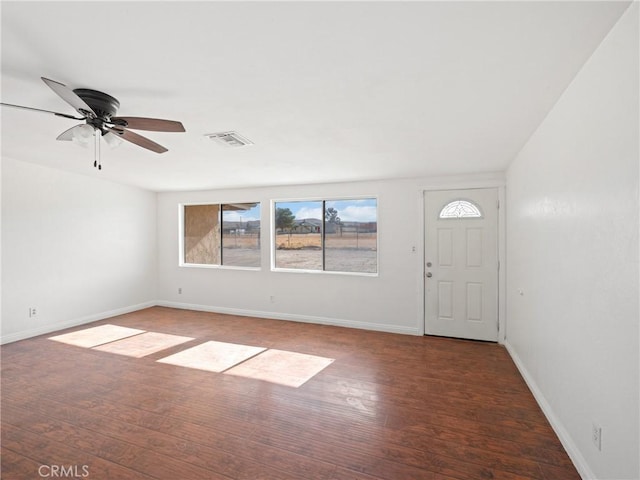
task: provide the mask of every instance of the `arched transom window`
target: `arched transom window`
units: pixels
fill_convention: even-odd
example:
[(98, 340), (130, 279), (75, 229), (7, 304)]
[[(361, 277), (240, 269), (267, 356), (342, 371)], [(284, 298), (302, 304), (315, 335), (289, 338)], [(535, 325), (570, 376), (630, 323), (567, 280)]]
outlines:
[(440, 212), (439, 217), (440, 219), (465, 218), (482, 218), (482, 213), (477, 205), (467, 200), (454, 200), (443, 207)]

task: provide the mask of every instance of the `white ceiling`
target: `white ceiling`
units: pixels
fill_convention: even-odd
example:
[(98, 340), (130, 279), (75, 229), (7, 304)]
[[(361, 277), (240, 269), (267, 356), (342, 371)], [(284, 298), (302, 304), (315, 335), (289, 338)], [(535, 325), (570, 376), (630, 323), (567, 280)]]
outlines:
[[(106, 92), (121, 101), (119, 115), (158, 117), (182, 121), (188, 133), (139, 132), (170, 149), (161, 156), (126, 142), (115, 150), (103, 149), (103, 171), (93, 169), (93, 152), (54, 138), (78, 121), (27, 111), (2, 107), (2, 156), (104, 178), (157, 191), (329, 182), (500, 171), (505, 169), (630, 2), (276, 2), (1, 2), (2, 51), (2, 101), (71, 114), (75, 112), (39, 79), (43, 75), (73, 88), (89, 88)], [(238, 150), (220, 146), (203, 135), (233, 129), (256, 143)]]

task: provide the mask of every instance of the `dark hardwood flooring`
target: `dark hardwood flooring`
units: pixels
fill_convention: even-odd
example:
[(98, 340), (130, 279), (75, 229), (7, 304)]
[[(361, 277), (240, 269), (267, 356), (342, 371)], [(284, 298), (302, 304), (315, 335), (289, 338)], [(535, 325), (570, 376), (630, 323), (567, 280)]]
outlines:
[[(441, 338), (407, 336), (351, 329), (154, 307), (92, 324), (109, 323), (151, 331), (196, 337), (194, 341), (140, 359), (53, 342), (42, 336), (2, 346), (2, 480), (43, 478), (55, 471), (69, 478), (108, 479), (231, 479), (308, 480), (509, 479), (571, 480), (580, 478), (503, 346)], [(297, 389), (261, 381), (158, 363), (154, 361), (208, 340), (254, 345), (334, 358), (335, 362)]]

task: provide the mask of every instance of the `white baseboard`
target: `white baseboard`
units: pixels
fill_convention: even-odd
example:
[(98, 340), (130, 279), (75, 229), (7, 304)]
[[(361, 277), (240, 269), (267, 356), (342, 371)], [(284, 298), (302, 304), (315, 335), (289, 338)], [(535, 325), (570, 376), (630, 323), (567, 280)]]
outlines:
[(410, 327), (404, 327), (395, 325), (374, 323), (315, 316), (281, 313), (275, 312), (250, 310), (194, 304), (166, 301), (159, 301), (156, 305), (165, 307), (189, 310), (253, 317), (292, 321), (337, 326), (360, 329), (412, 335), (421, 335), (417, 328)]
[(515, 350), (507, 340), (504, 344), (506, 348), (533, 395), (556, 434), (577, 470), (583, 480), (590, 480), (597, 478), (590, 468), (568, 432), (553, 411), (550, 405), (523, 363)]
[(151, 307), (156, 305), (156, 301), (152, 301), (116, 309), (66, 321), (58, 322), (39, 327), (10, 334), (0, 336), (0, 344), (5, 344), (57, 331), (76, 326), (140, 310)]

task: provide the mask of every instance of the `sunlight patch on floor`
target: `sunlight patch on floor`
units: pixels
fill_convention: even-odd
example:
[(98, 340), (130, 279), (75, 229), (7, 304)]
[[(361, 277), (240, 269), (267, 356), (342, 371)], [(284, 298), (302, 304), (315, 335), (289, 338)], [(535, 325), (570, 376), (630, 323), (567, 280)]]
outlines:
[(213, 341), (209, 341), (164, 358), (157, 362), (215, 372), (221, 372), (228, 369), (241, 362), (264, 351), (266, 348)]
[(55, 336), (48, 339), (80, 347), (89, 348), (115, 341), (143, 333), (146, 331), (137, 329), (108, 324), (98, 326)]
[(334, 359), (293, 352), (270, 349), (228, 370), (223, 373), (261, 380), (297, 388), (302, 385), (332, 363)]
[(96, 350), (139, 358), (158, 352), (189, 341), (194, 340), (194, 338), (190, 337), (174, 335), (156, 332), (146, 332), (141, 334), (98, 346), (93, 348)]
[[(300, 353), (267, 348), (214, 341), (209, 341), (157, 360), (160, 363), (253, 379), (298, 388), (331, 364), (334, 359)], [(140, 358), (195, 340), (191, 337), (154, 332), (108, 324), (49, 337), (49, 340), (108, 353)]]

